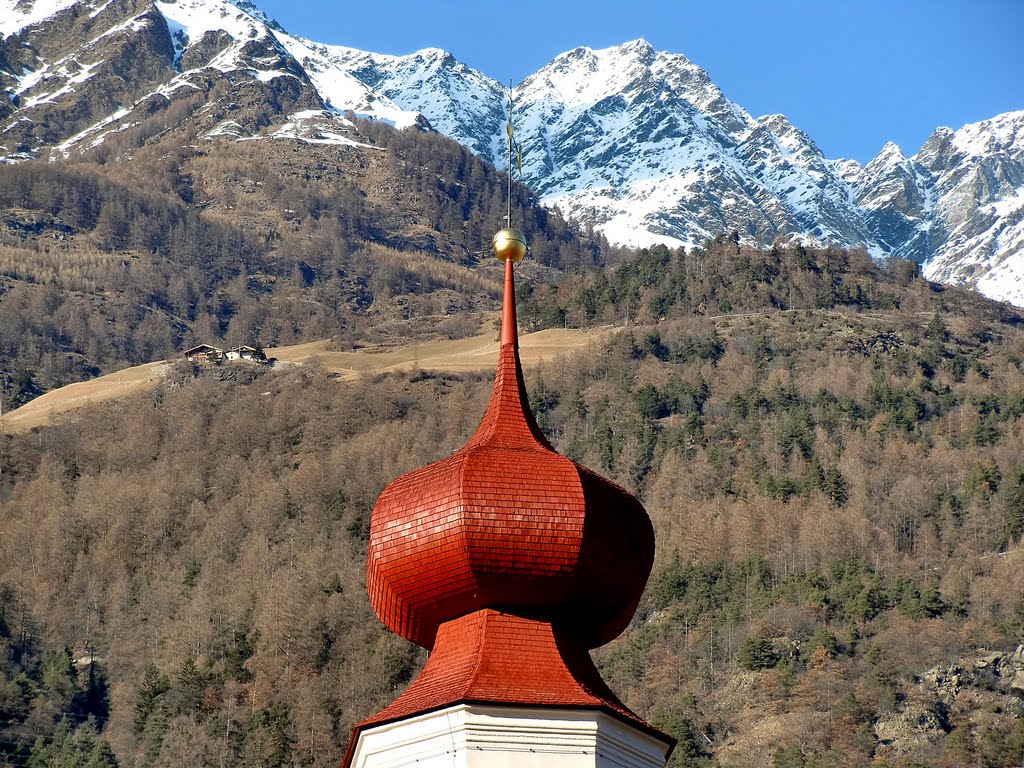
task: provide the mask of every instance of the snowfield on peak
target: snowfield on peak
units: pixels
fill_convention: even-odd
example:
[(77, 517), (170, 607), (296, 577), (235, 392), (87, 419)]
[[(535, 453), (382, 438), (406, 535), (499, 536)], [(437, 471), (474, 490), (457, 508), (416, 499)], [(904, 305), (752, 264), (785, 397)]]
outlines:
[(209, 33), (227, 32), (233, 44), (206, 65), (225, 71), (231, 71), (241, 66), (247, 66), (257, 79), (267, 83), (277, 77), (295, 76), (294, 72), (279, 68), (280, 62), (271, 57), (266, 60), (243, 58), (242, 51), (248, 41), (266, 40), (279, 47), (299, 65), (314, 86), (326, 105), (339, 113), (350, 111), (360, 116), (387, 121), (401, 128), (417, 125), (423, 120), (415, 110), (402, 109), (355, 77), (349, 64), (355, 55), (366, 55), (361, 52), (337, 46), (328, 46), (291, 35), (247, 3), (224, 0), (156, 0), (155, 5), (167, 21), (175, 44), (178, 60), (189, 47), (198, 43)]
[(211, 2), (207, 0), (155, 0), (154, 4), (168, 23), (172, 37), (183, 49), (200, 40), (208, 32), (224, 31), (231, 35), (236, 43), (256, 39), (265, 35), (268, 31), (266, 27), (251, 16), (229, 2)]
[(961, 152), (970, 157), (984, 157), (999, 151), (1010, 151), (1018, 157), (1024, 156), (1024, 110), (1002, 114), (986, 120), (964, 126), (953, 134), (953, 144)]
[(389, 122), (399, 128), (413, 127), (423, 121), (420, 115), (414, 111), (402, 109), (385, 96), (381, 96), (351, 73), (350, 69), (342, 64), (347, 60), (343, 52), (354, 51), (345, 48), (323, 45), (283, 33), (277, 33), (277, 37), (288, 52), (300, 63), (328, 106), (341, 112), (350, 111), (358, 115)]
[(6, 38), (19, 32), (25, 28), (42, 22), (60, 12), (76, 4), (80, 0), (35, 0), (31, 3), (25, 3), (20, 0), (0, 0), (0, 39)]
[(701, 68), (679, 54), (659, 52), (643, 39), (604, 49), (578, 48), (559, 56), (514, 89), (518, 136), (524, 151), (524, 177), (546, 202), (580, 223), (594, 226), (613, 242), (635, 246), (656, 242), (694, 246), (716, 233), (737, 231), (746, 242), (769, 243), (778, 237), (856, 244), (862, 225), (850, 201), (849, 188), (809, 138), (778, 114), (756, 120), (726, 97)]
[(340, 93), (329, 99), (332, 106), (388, 121), (399, 127), (422, 125), (428, 120), (434, 129), (463, 143), (479, 154), (489, 157), (494, 148), (490, 144), (490, 135), (504, 120), (504, 92), (500, 84), (457, 61), (452, 55), (437, 48), (430, 48), (402, 56), (370, 53), (347, 47), (321, 44), (300, 38), (291, 38), (284, 43), (310, 73), (315, 82), (323, 82), (327, 93), (334, 93), (332, 80), (342, 74), (356, 81), (363, 97)]

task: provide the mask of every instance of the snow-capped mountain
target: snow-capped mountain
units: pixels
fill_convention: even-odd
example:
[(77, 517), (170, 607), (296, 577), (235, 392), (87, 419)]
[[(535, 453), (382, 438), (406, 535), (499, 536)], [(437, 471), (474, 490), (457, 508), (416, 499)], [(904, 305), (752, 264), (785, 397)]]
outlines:
[[(516, 134), (523, 151), (523, 176), (543, 202), (581, 224), (594, 226), (615, 243), (693, 245), (719, 233), (736, 231), (746, 242), (763, 244), (792, 239), (865, 246), (875, 256), (903, 256), (922, 262), (929, 278), (971, 286), (993, 297), (1024, 303), (1024, 112), (1008, 113), (955, 131), (941, 127), (912, 158), (890, 143), (867, 165), (826, 158), (810, 137), (779, 114), (755, 118), (725, 96), (704, 70), (681, 55), (656, 51), (644, 40), (604, 49), (577, 48), (558, 57), (514, 88)], [(10, 98), (0, 101), (0, 157), (29, 158), (47, 150), (68, 153), (106, 144), (123, 131), (148, 137), (184, 124), (200, 139), (291, 138), (320, 143), (360, 144), (352, 116), (386, 120), (398, 126), (429, 126), (505, 168), (505, 87), (435, 48), (397, 57), (322, 44), (291, 35), (245, 0), (0, 0), (0, 85)]]
[[(323, 74), (325, 81), (337, 77), (337, 73), (351, 74), (365, 87), (397, 106), (406, 117), (396, 116), (389, 118), (398, 125), (407, 122), (410, 116), (421, 115), (428, 119), (432, 128), (459, 141), (479, 155), (491, 159), (495, 153), (494, 135), (497, 127), (504, 124), (506, 91), (495, 81), (457, 61), (451, 54), (437, 48), (427, 49), (405, 56), (382, 55), (339, 46), (322, 45), (292, 38), (297, 41), (289, 46), (293, 53), (307, 68)], [(366, 108), (352, 108), (358, 113), (369, 114)]]
[(809, 138), (778, 115), (758, 120), (727, 99), (702, 69), (680, 55), (657, 52), (644, 40), (601, 50), (579, 48), (562, 55), (514, 89), (524, 153), (524, 175), (545, 202), (558, 206), (575, 220), (596, 225), (614, 242), (645, 245), (653, 239), (692, 246), (720, 232), (738, 231), (746, 240), (764, 243), (781, 236), (809, 233), (842, 243), (857, 243), (862, 222), (844, 184)]
[(8, 157), (29, 157), (46, 147), (64, 153), (91, 148), (126, 130), (159, 130), (187, 120), (205, 138), (270, 136), (303, 137), (310, 140), (349, 144), (351, 123), (342, 114), (347, 110), (407, 127), (423, 120), (418, 114), (401, 109), (350, 73), (326, 60), (316, 44), (291, 36), (248, 3), (215, 0), (45, 0), (1, 0), (0, 83), (9, 96), (0, 106), (0, 152)]
[(923, 263), (925, 275), (936, 281), (969, 286), (991, 297), (1024, 305), (1024, 111), (1008, 113), (954, 130), (939, 127), (912, 158), (908, 158), (891, 142), (851, 181), (870, 227), (870, 234), (884, 254), (906, 257)]
[(925, 274), (931, 279), (948, 283), (968, 285), (987, 295), (1023, 304), (1024, 290), (1024, 111), (1004, 114), (954, 131), (939, 128), (912, 159), (934, 183), (926, 189), (934, 204), (929, 231), (936, 246), (926, 255)]
[(930, 195), (931, 180), (907, 158), (896, 144), (890, 142), (858, 173), (850, 174), (847, 179), (856, 191), (856, 201), (863, 211), (868, 223), (871, 237), (885, 253), (921, 260), (927, 256), (929, 215), (934, 207), (934, 201)]

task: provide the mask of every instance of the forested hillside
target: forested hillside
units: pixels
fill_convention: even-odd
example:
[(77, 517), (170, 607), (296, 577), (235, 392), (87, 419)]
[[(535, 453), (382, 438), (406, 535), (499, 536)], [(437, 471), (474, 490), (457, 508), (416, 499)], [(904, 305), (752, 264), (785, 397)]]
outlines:
[[(558, 449), (638, 493), (656, 524), (658, 547), (655, 569), (636, 619), (626, 635), (595, 653), (605, 678), (630, 706), (680, 739), (672, 766), (1019, 766), (1024, 758), (1024, 499), (1024, 339), (1020, 315), (963, 292), (938, 289), (903, 262), (880, 268), (856, 252), (801, 249), (750, 252), (726, 236), (692, 252), (645, 250), (607, 271), (585, 270), (521, 292), (521, 313), (532, 325), (630, 322), (605, 348), (527, 372), (526, 378), (541, 425)], [(425, 658), (422, 652), (385, 632), (369, 608), (363, 576), (368, 518), (379, 491), (398, 474), (450, 454), (474, 431), (489, 395), (489, 378), (407, 373), (340, 383), (313, 367), (232, 375), (180, 365), (156, 392), (83, 412), (81, 418), (3, 441), (0, 468), (0, 757), (10, 765), (259, 766), (338, 765), (352, 723), (395, 697)]]
[[(182, 130), (152, 138), (164, 124), (114, 137), (81, 160), (0, 166), (0, 391), (8, 409), (54, 387), (172, 354), (196, 343), (276, 345), (332, 337), (341, 345), (357, 339), (388, 340), (398, 334), (420, 333), (464, 310), (496, 307), (500, 276), (483, 249), (504, 220), (507, 179), (454, 142), (434, 134), (363, 122), (353, 135), (363, 146), (310, 145), (288, 140), (255, 142), (207, 141), (192, 145)], [(561, 219), (530, 202), (529, 190), (515, 186), (514, 215), (531, 237), (535, 269), (593, 265), (599, 258), (598, 244), (575, 233)], [(459, 333), (457, 320), (441, 327), (442, 332)]]

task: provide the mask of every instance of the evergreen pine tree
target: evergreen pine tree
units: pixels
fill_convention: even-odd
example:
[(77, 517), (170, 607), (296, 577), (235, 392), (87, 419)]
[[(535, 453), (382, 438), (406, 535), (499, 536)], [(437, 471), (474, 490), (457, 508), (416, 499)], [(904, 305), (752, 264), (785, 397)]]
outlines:
[(175, 689), (176, 711), (181, 714), (196, 715), (200, 713), (202, 706), (204, 683), (202, 676), (198, 669), (194, 659), (190, 653), (182, 665)]
[(740, 666), (748, 670), (760, 670), (774, 668), (779, 663), (780, 658), (770, 639), (762, 634), (754, 634), (747, 638), (736, 657)]
[(160, 672), (154, 664), (150, 663), (144, 670), (143, 679), (138, 690), (135, 708), (134, 729), (137, 734), (141, 734), (146, 728), (147, 722), (154, 711), (160, 698), (170, 689), (168, 678)]

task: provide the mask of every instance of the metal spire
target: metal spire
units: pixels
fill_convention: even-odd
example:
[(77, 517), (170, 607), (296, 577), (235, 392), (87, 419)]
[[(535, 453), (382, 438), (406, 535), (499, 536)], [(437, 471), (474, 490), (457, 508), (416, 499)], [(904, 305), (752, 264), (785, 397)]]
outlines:
[(511, 86), (511, 82), (508, 97), (508, 117), (506, 126), (506, 130), (508, 141), (508, 176), (507, 203), (506, 226), (511, 228), (512, 182), (512, 157), (514, 140), (513, 127), (513, 100)]

